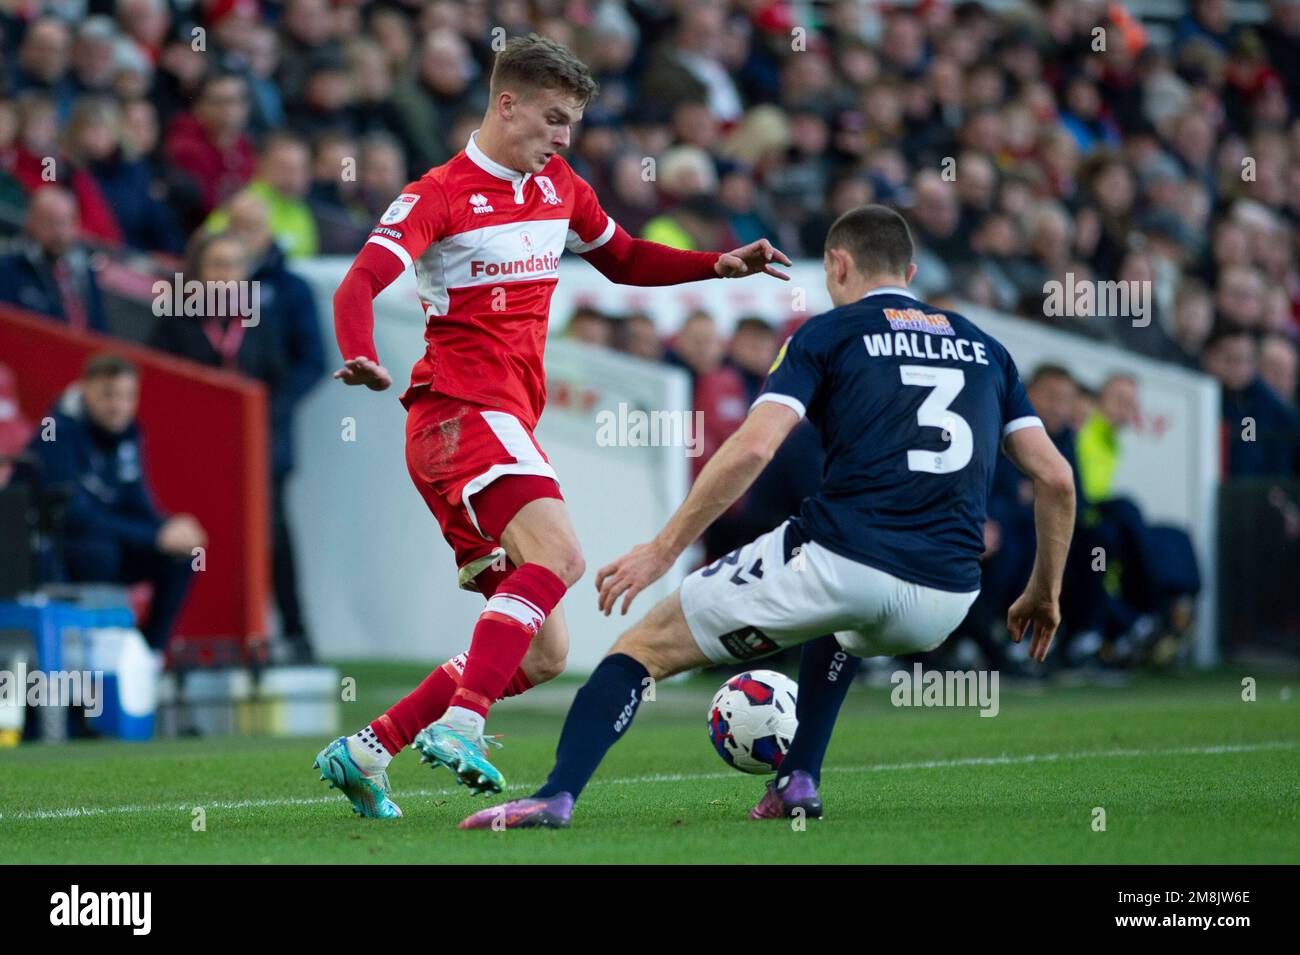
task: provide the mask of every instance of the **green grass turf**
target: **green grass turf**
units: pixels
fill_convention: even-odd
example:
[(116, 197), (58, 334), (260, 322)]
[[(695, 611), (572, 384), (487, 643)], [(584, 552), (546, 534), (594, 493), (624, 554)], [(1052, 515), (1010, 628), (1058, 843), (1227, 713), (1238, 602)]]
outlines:
[[(1242, 702), (1239, 673), (1173, 678), (1142, 677), (1115, 687), (1002, 687), (1000, 715), (981, 719), (974, 710), (893, 708), (887, 687), (855, 687), (841, 716), (822, 786), (828, 817), (797, 832), (788, 822), (750, 822), (744, 817), (762, 792), (762, 780), (726, 768), (708, 745), (703, 713), (717, 676), (660, 687), (657, 702), (644, 704), (629, 737), (615, 747), (581, 801), (571, 831), (458, 832), (456, 821), (487, 803), (451, 786), (449, 774), (420, 765), (409, 751), (395, 761), (391, 775), (406, 818), (390, 823), (355, 819), (341, 796), (325, 789), (309, 766), (323, 739), (213, 738), (137, 744), (92, 741), (0, 751), (0, 857), (7, 863), (315, 863), (715, 862), (843, 863), (1223, 863), (1300, 862), (1300, 677), (1259, 675), (1259, 702)], [(541, 689), (494, 710), (493, 729), (507, 735), (498, 759), (517, 796), (545, 777), (573, 683)], [(339, 670), (358, 679), (359, 700), (342, 705), (342, 725), (351, 731), (407, 689), (422, 673), (409, 667), (346, 664)], [(206, 810), (206, 832), (192, 831), (193, 807)], [(1093, 807), (1105, 808), (1106, 832), (1093, 831)]]

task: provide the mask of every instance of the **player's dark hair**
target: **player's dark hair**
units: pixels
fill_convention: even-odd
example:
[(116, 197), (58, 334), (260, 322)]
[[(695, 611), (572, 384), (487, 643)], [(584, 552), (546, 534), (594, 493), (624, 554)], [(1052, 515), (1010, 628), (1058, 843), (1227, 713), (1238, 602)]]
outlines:
[(559, 90), (571, 95), (585, 105), (595, 98), (599, 90), (599, 86), (586, 64), (562, 44), (534, 33), (511, 39), (495, 58), (490, 83), (491, 94), (494, 98), (506, 87), (517, 86), (535, 89)]
[(101, 353), (89, 357), (83, 367), (82, 377), (83, 381), (88, 381), (100, 379), (112, 379), (122, 376), (139, 377), (138, 370), (134, 363), (122, 355), (111, 353)]
[(1050, 363), (1045, 363), (1037, 366), (1032, 373), (1026, 387), (1033, 387), (1042, 381), (1049, 378), (1063, 378), (1073, 383), (1073, 377), (1067, 369), (1061, 365)]
[(859, 272), (865, 277), (885, 274), (905, 276), (912, 261), (914, 248), (909, 228), (903, 216), (895, 210), (878, 204), (872, 204), (853, 209), (841, 215), (830, 228), (825, 241), (825, 249), (837, 248), (848, 252)]

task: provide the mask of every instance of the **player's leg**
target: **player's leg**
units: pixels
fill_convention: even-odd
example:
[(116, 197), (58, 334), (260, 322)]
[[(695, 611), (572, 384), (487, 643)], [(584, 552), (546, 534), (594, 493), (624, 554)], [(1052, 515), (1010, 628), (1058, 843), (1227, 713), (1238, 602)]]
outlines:
[[(430, 674), (419, 688), (385, 714), (401, 724), (398, 733), (389, 732), (388, 738), (398, 737), (397, 749), (409, 744), (420, 730), (443, 715), (460, 685), (468, 658), (468, 652), (463, 652), (453, 657)], [(519, 695), (536, 686), (553, 680), (563, 672), (567, 658), (569, 637), (562, 603), (552, 611), (532, 642), (519, 667), (509, 680), (497, 701)], [(490, 599), (494, 590), (484, 594)]]
[(532, 640), (516, 673), (507, 686), (502, 698), (518, 695), (530, 688), (553, 680), (563, 673), (566, 665), (570, 640), (563, 603), (559, 603), (551, 612), (536, 637)]
[[(468, 506), (463, 490), (476, 478), (518, 460), (496, 439), (478, 407), (427, 393), (412, 407), (407, 422), (406, 455), (409, 473), (454, 553), (462, 587), (480, 590), (488, 600), (516, 569), (498, 542), (501, 533), (523, 504), (536, 498), (561, 496), (552, 473), (508, 473), (486, 484), (472, 495), (477, 511)], [(336, 740), (319, 753), (315, 765), (351, 800), (354, 810), (364, 815), (391, 818), (401, 814), (388, 797), (387, 765), (394, 756), (414, 741), (419, 732), (444, 715), (461, 683), (469, 653), (460, 653), (438, 666), (409, 694), (352, 736)], [(556, 674), (552, 654), (546, 651), (558, 644), (568, 647), (562, 619), (559, 628), (545, 627), (539, 637), (540, 648), (528, 670), (520, 668), (511, 675), (500, 695), (515, 695)], [(530, 442), (535, 458), (533, 471), (550, 471), (540, 451)]]
[[(433, 670), (418, 687), (369, 725), (388, 753), (394, 755), (410, 744), (419, 731), (443, 715), (460, 685), (468, 657), (468, 652), (461, 652)], [(519, 668), (507, 683), (500, 699), (516, 696), (535, 686), (552, 680), (563, 672), (569, 643), (567, 625), (560, 605), (555, 608), (532, 643)], [(513, 564), (503, 559), (503, 569), (489, 568), (474, 578), (479, 590), (490, 600), (504, 574), (514, 569)]]
[(437, 408), (435, 424), (408, 427), (407, 459), (413, 477), (440, 518), (446, 534), (449, 526), (470, 532), (453, 542), (463, 577), (485, 570), (484, 545), (491, 555), (500, 545), (509, 561), (502, 571), (493, 570), (492, 594), (476, 622), (463, 669), (445, 712), (418, 733), (412, 743), (426, 760), (449, 768), (474, 791), (500, 791), (505, 779), (485, 756), (490, 741), (483, 733), (489, 707), (511, 687), (524, 688), (533, 682), (520, 674), (520, 665), (532, 641), (568, 587), (582, 573), (581, 556), (564, 507), (554, 472), (528, 428), (512, 414), (472, 405), (456, 404), (451, 409)]
[(804, 818), (822, 818), (823, 808), (819, 791), (822, 764), (840, 708), (860, 664), (860, 658), (847, 653), (831, 633), (809, 641), (802, 646), (798, 683), (799, 693), (796, 706), (797, 726), (795, 735), (774, 780), (768, 784), (763, 797), (750, 814), (750, 819), (788, 818), (800, 812)]
[(542, 826), (561, 828), (568, 825), (573, 804), (610, 747), (627, 729), (650, 681), (706, 664), (749, 660), (811, 638), (842, 623), (826, 599), (826, 590), (796, 562), (800, 538), (785, 525), (688, 576), (677, 593), (660, 602), (644, 619), (622, 635), (575, 698), (562, 730), (555, 767), (545, 785), (532, 797), (480, 812), (463, 821), (462, 828), (518, 828)]
[[(371, 812), (372, 804), (382, 803), (377, 783), (374, 787), (355, 777), (371, 774), (379, 778), (395, 755), (413, 742), (420, 731), (443, 716), (460, 686), (468, 657), (468, 652), (462, 652), (438, 666), (411, 692), (366, 726), (346, 739), (350, 761), (358, 768), (351, 774), (338, 773), (339, 780), (331, 780), (347, 794), (357, 793), (354, 805), (366, 816), (394, 817), (394, 813), (382, 810)], [(508, 680), (498, 699), (519, 695), (532, 687), (553, 679), (563, 671), (569, 640), (562, 608), (557, 606), (530, 645), (520, 666)], [(491, 562), (471, 578), (476, 587), (490, 600), (499, 585), (515, 568), (503, 554)], [(444, 531), (459, 553), (474, 543), (467, 533), (455, 533), (450, 520), (445, 520)]]
[[(536, 497), (525, 501), (517, 498), (503, 505), (512, 513), (499, 533), (499, 539), (515, 569), (499, 582), (475, 629), (464, 673), (444, 721), (479, 734), (492, 702), (498, 700), (532, 650), (530, 668), (535, 676), (551, 678), (561, 670), (569, 642), (562, 615), (548, 632), (544, 626), (552, 617), (564, 592), (582, 576), (585, 563), (564, 502), (556, 497)], [(479, 520), (486, 534), (495, 529), (479, 505)], [(522, 480), (505, 478), (503, 482)]]
[(862, 657), (932, 651), (961, 623), (978, 593), (956, 594), (927, 588), (841, 558), (813, 545), (808, 550), (808, 558), (817, 574), (838, 580), (843, 590), (836, 600), (856, 599), (856, 612), (862, 616), (860, 627), (805, 643), (801, 660), (796, 732), (776, 779), (769, 784), (763, 798), (751, 812), (751, 819), (789, 818), (798, 810), (806, 816), (821, 818), (822, 806), (818, 790), (822, 763), (842, 702)]
[(799, 693), (796, 709), (798, 725), (806, 730), (801, 739), (798, 730), (778, 772), (778, 782), (796, 771), (807, 772), (815, 784), (819, 782), (827, 746), (840, 709), (861, 663), (861, 658), (847, 653), (830, 633), (806, 643), (802, 647), (798, 677)]
[[(386, 776), (387, 765), (395, 755), (412, 742), (420, 731), (443, 715), (460, 683), (468, 654), (462, 652), (439, 666), (413, 691), (357, 733), (333, 743), (319, 754), (316, 763), (326, 780), (353, 797), (354, 811), (361, 815), (377, 818), (397, 818), (402, 813), (389, 796), (391, 789)], [(569, 639), (562, 606), (557, 606), (533, 641), (522, 663), (503, 691), (501, 699), (518, 695), (563, 673)], [(492, 586), (480, 580), (480, 586)]]
[(651, 682), (710, 663), (691, 635), (677, 592), (660, 602), (650, 613), (617, 641), (575, 697), (565, 721), (557, 748), (556, 763), (545, 784), (533, 796), (474, 813), (460, 824), (464, 829), (523, 828), (564, 828), (569, 825), (574, 804), (610, 748), (626, 733)]
[[(533, 642), (571, 584), (581, 577), (585, 565), (563, 501), (555, 497), (532, 496), (526, 478), (499, 478), (507, 490), (497, 495), (498, 507), (495, 515), (505, 523), (498, 536), (515, 568), (500, 581), (476, 623), (463, 674), (445, 713), (418, 734), (413, 742), (425, 760), (451, 768), (473, 793), (502, 790), (505, 778), (487, 757), (485, 721), (491, 706), (514, 680)], [(475, 499), (476, 517), (485, 535), (493, 535), (497, 529), (483, 509), (484, 499)], [(552, 653), (557, 633), (567, 645), (567, 635), (560, 629), (540, 651), (533, 662), (553, 664)]]
[(832, 633), (809, 641), (802, 646), (798, 679), (799, 692), (796, 705), (797, 727), (795, 736), (781, 763), (776, 779), (770, 785), (762, 800), (750, 814), (753, 819), (790, 817), (796, 808), (801, 808), (806, 816), (821, 818), (822, 808), (818, 791), (823, 761), (842, 704), (862, 659), (846, 652)]

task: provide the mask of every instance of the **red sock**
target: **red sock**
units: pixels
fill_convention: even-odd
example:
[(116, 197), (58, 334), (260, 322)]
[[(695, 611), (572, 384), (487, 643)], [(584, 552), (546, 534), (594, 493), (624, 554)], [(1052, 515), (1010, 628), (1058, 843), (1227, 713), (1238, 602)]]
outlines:
[(533, 687), (533, 684), (520, 667), (511, 678), (499, 699), (520, 695)]
[(460, 682), (467, 655), (462, 652), (436, 669), (426, 677), (418, 687), (369, 725), (390, 755), (395, 755), (412, 742), (417, 733), (443, 714)]
[(473, 634), (468, 658), (460, 686), (452, 696), (451, 705), (463, 707), (486, 717), (492, 702), (502, 697), (519, 667), (533, 636), (539, 631), (547, 616), (563, 596), (567, 588), (559, 577), (540, 564), (526, 563), (501, 582), (480, 615)]
[[(371, 729), (390, 755), (395, 755), (412, 742), (418, 732), (443, 714), (460, 682), (468, 653), (461, 653), (436, 669), (411, 693), (370, 724)], [(521, 668), (516, 670), (501, 695), (501, 699), (522, 694), (534, 685)]]

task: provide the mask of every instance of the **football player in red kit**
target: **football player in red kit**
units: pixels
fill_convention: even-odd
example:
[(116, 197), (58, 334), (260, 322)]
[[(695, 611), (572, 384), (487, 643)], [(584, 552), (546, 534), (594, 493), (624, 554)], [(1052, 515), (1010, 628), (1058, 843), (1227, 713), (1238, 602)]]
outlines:
[(447, 765), (473, 793), (501, 791), (505, 779), (487, 758), (486, 716), (493, 702), (555, 677), (563, 670), (569, 640), (559, 600), (584, 573), (584, 561), (554, 472), (533, 433), (545, 403), (544, 351), (550, 300), (564, 249), (578, 253), (615, 283), (648, 286), (762, 274), (789, 278), (773, 265), (790, 261), (764, 239), (730, 252), (683, 251), (631, 237), (602, 210), (593, 190), (559, 155), (598, 87), (585, 65), (561, 44), (533, 35), (513, 39), (495, 59), (487, 113), (464, 150), (404, 188), (376, 225), (333, 297), (336, 333), (344, 364), (334, 375), (346, 384), (384, 391), (393, 383), (373, 344), (373, 298), (412, 265), (426, 319), (426, 348), (400, 401), (407, 410), (406, 461), (410, 474), (455, 553), (461, 585), (487, 597), (466, 651), (435, 669), (414, 691), (356, 734), (335, 740), (316, 757), (323, 778), (342, 790), (362, 816), (392, 818), (401, 813), (390, 797), (386, 766), (393, 755), (411, 743), (434, 765)]

